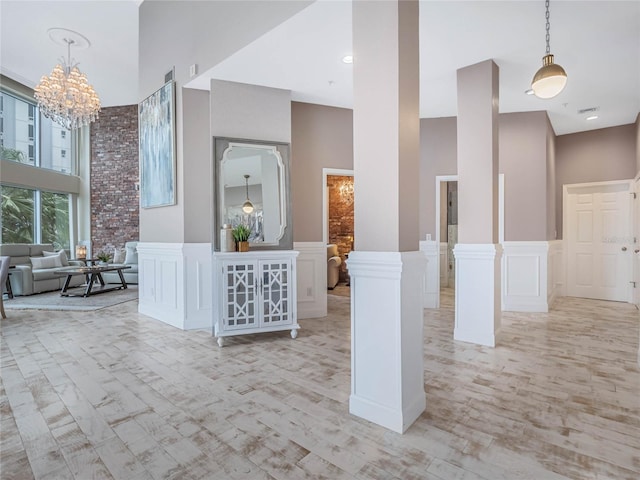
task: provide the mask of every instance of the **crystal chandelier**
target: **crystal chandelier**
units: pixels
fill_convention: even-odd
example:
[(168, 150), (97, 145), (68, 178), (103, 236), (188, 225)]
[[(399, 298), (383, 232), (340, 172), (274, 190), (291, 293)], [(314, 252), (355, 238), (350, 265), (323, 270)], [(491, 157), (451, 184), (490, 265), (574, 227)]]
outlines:
[(76, 64), (72, 63), (70, 51), (72, 46), (89, 46), (88, 40), (79, 34), (65, 29), (49, 29), (50, 37), (57, 43), (64, 42), (67, 46), (67, 59), (61, 59), (61, 64), (57, 64), (50, 75), (42, 77), (39, 84), (35, 88), (35, 97), (41, 112), (48, 118), (68, 129), (75, 129), (87, 125), (97, 119), (101, 107), (99, 98), (92, 86), (88, 83), (86, 75), (80, 72)]
[(349, 204), (353, 203), (354, 199), (354, 188), (353, 179), (343, 182), (339, 188), (339, 193), (344, 202)]

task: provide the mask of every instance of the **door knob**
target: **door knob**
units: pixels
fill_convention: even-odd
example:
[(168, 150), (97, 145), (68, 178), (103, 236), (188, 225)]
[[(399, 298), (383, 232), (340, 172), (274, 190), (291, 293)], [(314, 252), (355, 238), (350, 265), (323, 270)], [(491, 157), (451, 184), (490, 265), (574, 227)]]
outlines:
[(623, 253), (625, 251), (627, 251), (627, 247), (623, 246), (622, 249)]

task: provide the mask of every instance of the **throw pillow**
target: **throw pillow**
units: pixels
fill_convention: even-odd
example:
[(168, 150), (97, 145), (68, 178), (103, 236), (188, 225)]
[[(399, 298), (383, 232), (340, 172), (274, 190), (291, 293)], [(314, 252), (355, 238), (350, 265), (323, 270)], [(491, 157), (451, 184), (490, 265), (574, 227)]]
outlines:
[(126, 250), (126, 254), (124, 262), (124, 264), (132, 265), (136, 264), (137, 266), (138, 261), (137, 248), (135, 247), (127, 247)]
[(113, 263), (116, 264), (121, 264), (125, 262), (126, 256), (126, 252), (124, 248), (115, 248), (113, 258)]
[(58, 268), (62, 267), (62, 263), (59, 256), (54, 256), (30, 257), (33, 268), (36, 269)]
[(64, 249), (62, 249), (57, 252), (53, 252), (43, 251), (43, 256), (48, 257), (50, 257), (59, 256), (61, 261), (62, 266), (69, 266), (69, 263), (67, 255)]

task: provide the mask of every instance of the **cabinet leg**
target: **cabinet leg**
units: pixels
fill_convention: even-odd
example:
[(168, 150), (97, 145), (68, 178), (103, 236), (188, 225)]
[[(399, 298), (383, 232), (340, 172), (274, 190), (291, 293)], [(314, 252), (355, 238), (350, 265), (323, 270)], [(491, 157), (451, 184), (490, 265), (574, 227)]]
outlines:
[(298, 335), (298, 329), (292, 329), (291, 331), (291, 335), (292, 339), (296, 339)]
[(219, 337), (217, 338), (217, 342), (219, 346), (219, 347), (223, 347), (225, 342), (224, 337)]

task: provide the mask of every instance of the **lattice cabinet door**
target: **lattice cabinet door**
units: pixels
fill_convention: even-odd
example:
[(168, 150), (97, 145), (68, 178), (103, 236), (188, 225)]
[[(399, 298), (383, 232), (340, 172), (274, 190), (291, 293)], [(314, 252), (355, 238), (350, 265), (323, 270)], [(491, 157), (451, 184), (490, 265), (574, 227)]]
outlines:
[(258, 316), (257, 267), (256, 262), (237, 262), (224, 262), (222, 267), (223, 305), (224, 330), (231, 330), (253, 328), (259, 325)]
[(287, 260), (276, 260), (272, 261), (260, 261), (261, 294), (262, 314), (261, 326), (265, 327), (269, 326), (291, 324), (293, 321), (291, 309), (291, 293), (292, 287), (290, 282), (293, 281), (291, 271), (291, 262)]

